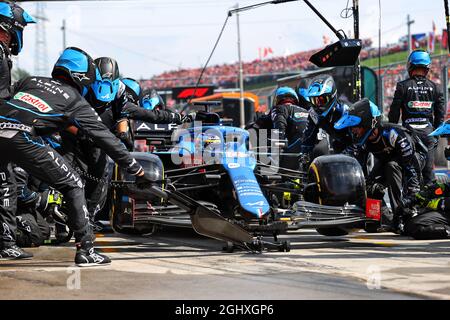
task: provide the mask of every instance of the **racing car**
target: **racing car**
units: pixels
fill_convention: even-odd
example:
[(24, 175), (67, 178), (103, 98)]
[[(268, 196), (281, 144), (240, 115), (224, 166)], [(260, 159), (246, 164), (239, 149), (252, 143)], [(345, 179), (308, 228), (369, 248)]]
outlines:
[[(349, 228), (362, 227), (367, 223), (376, 223), (377, 214), (368, 215), (376, 206), (369, 208), (366, 203), (364, 176), (358, 163), (355, 159), (342, 155), (329, 155), (316, 158), (306, 172), (280, 168), (274, 172), (273, 165), (261, 162), (258, 158), (261, 154), (250, 150), (251, 139), (249, 131), (223, 124), (217, 114), (208, 111), (209, 102), (203, 102), (206, 111), (197, 113), (196, 121), (184, 127), (135, 122), (135, 139), (145, 141), (148, 148), (147, 152), (138, 152), (133, 155), (154, 178), (154, 187), (161, 192), (140, 191), (131, 183), (123, 185), (124, 181), (133, 182), (131, 177), (115, 166), (113, 179), (116, 183), (111, 190), (111, 223), (116, 231), (126, 233), (153, 233), (161, 226), (193, 227), (199, 233), (227, 242), (227, 252), (237, 246), (254, 249), (272, 245), (280, 250), (289, 251), (289, 241), (279, 242), (277, 236), (291, 229), (308, 227), (313, 228), (326, 235), (343, 235)], [(291, 193), (293, 199), (299, 199), (294, 204), (285, 209), (279, 207), (279, 194)], [(195, 213), (195, 207), (201, 207), (203, 216), (200, 220)], [(268, 235), (275, 237), (273, 242), (263, 241), (262, 237)]]

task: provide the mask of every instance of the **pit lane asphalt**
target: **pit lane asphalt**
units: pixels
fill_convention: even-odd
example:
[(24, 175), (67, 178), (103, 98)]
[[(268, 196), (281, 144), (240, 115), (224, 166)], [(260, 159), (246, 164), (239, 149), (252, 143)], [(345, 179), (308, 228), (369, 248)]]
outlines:
[(429, 298), (450, 299), (450, 240), (428, 241), (414, 241), (389, 233), (371, 234), (359, 232), (343, 237), (324, 237), (311, 230), (303, 230), (290, 233), (291, 252), (265, 252), (261, 254), (252, 254), (244, 252), (221, 253), (222, 243), (196, 235), (191, 229), (168, 229), (159, 231), (156, 235), (143, 237), (114, 234), (98, 235), (97, 245), (102, 251), (109, 254), (114, 262), (109, 266), (77, 269), (73, 263), (74, 249), (72, 244), (60, 247), (46, 246), (29, 250), (35, 254), (34, 259), (25, 261), (0, 261), (0, 299), (241, 299), (246, 300), (263, 299), (406, 299)]

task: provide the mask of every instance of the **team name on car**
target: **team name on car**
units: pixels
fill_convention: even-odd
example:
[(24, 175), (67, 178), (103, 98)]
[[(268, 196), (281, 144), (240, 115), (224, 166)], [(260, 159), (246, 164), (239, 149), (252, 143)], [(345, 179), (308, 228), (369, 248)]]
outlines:
[(47, 113), (53, 110), (46, 102), (39, 98), (35, 96), (28, 93), (22, 92), (18, 92), (14, 97), (14, 99), (19, 100), (37, 108), (40, 112)]

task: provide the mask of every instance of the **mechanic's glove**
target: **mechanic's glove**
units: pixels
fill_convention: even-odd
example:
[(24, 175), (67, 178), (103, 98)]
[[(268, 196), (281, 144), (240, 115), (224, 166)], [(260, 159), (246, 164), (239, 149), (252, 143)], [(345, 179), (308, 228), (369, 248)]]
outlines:
[(192, 122), (194, 118), (191, 114), (187, 115), (182, 115), (178, 113), (172, 113), (172, 122), (177, 124), (181, 124), (187, 122)]
[(119, 132), (117, 136), (124, 144), (129, 151), (133, 151), (134, 149), (134, 144), (131, 135), (127, 132)]
[(406, 195), (402, 197), (400, 201), (400, 204), (403, 209), (410, 209), (414, 207), (417, 203), (417, 198), (414, 196), (416, 195)]
[(63, 200), (61, 193), (53, 189), (49, 189), (41, 193), (39, 201), (37, 203), (36, 210), (41, 213), (44, 217), (48, 216), (50, 212), (50, 207), (55, 206), (62, 207), (62, 198)]
[(379, 183), (375, 183), (368, 184), (366, 189), (367, 191), (367, 195), (371, 198), (382, 200), (384, 196), (385, 192), (385, 186)]
[(415, 214), (419, 213), (414, 206), (418, 203), (417, 202), (415, 195), (416, 194), (410, 193), (403, 196), (402, 197), (400, 201), (400, 204), (396, 211), (394, 215), (394, 220), (397, 224), (396, 228), (402, 231), (403, 228), (407, 221), (412, 218)]
[(306, 172), (308, 171), (310, 164), (311, 159), (310, 158), (310, 154), (308, 153), (301, 153), (299, 157), (299, 167), (301, 171)]
[(182, 117), (182, 122), (185, 123), (185, 122), (190, 123), (195, 121), (196, 116), (196, 112), (190, 112), (189, 114)]
[(154, 182), (154, 181), (151, 177), (146, 171), (144, 174), (140, 176), (136, 176), (135, 183), (136, 184), (138, 188), (143, 189), (149, 188)]
[(442, 206), (442, 202), (445, 200), (441, 198), (436, 198), (438, 199), (434, 199), (428, 202), (426, 206), (427, 208), (435, 210), (439, 210)]

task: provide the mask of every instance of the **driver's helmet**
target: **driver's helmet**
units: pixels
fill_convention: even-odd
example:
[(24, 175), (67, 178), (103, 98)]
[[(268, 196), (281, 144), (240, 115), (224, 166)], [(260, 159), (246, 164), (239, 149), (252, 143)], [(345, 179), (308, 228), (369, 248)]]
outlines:
[(116, 98), (119, 90), (120, 84), (120, 77), (119, 68), (116, 60), (108, 57), (102, 57), (94, 60), (97, 67), (96, 74), (96, 78), (94, 82), (91, 86), (91, 90), (93, 91), (95, 100), (101, 105), (111, 102)]
[(206, 148), (220, 145), (222, 141), (220, 136), (216, 134), (207, 133), (203, 133), (199, 135), (198, 135), (196, 140), (195, 143), (198, 149), (201, 145), (201, 147), (204, 151)]
[[(346, 128), (350, 129), (350, 133), (352, 137), (353, 142), (359, 145), (363, 145), (366, 141), (374, 129), (381, 126), (381, 113), (379, 109), (376, 105), (366, 98), (365, 98), (352, 105), (344, 115), (335, 123), (334, 128), (338, 130), (341, 130)], [(356, 135), (352, 129), (353, 128), (361, 128), (360, 132)]]
[(287, 103), (298, 105), (299, 103), (299, 99), (297, 94), (294, 89), (284, 86), (286, 87), (280, 87), (275, 90), (274, 95), (272, 107), (275, 106)]
[(424, 68), (428, 70), (430, 69), (431, 62), (431, 58), (428, 52), (422, 49), (419, 49), (412, 51), (408, 58), (407, 62), (407, 66), (408, 72), (410, 72), (414, 69), (419, 67)]
[(335, 83), (333, 78), (329, 75), (320, 75), (313, 78), (309, 87), (308, 88), (307, 95), (312, 105), (312, 108), (316, 111), (319, 116), (326, 117), (330, 111), (337, 103), (337, 91)]
[(142, 93), (140, 100), (140, 104), (144, 109), (151, 110), (162, 110), (166, 109), (166, 107), (164, 101), (160, 95), (159, 95), (155, 89), (144, 89)]

